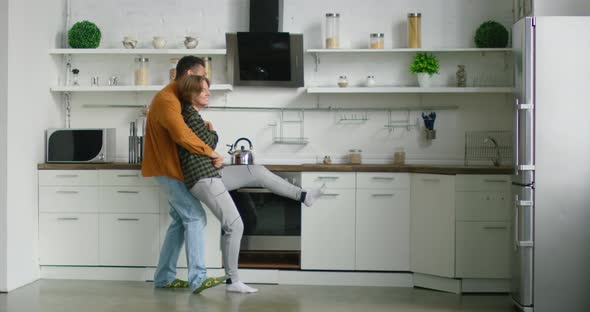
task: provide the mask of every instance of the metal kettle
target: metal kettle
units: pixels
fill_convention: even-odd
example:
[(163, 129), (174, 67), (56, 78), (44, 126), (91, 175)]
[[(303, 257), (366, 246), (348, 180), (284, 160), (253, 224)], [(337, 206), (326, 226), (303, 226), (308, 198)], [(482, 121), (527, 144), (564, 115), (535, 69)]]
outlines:
[[(232, 155), (232, 161), (231, 161), (233, 165), (250, 165), (254, 164), (254, 157), (252, 152), (253, 148), (251, 141), (244, 137), (239, 139), (232, 145), (229, 144), (226, 146), (230, 147), (229, 154)], [(238, 143), (241, 141), (248, 141), (249, 147), (247, 150), (243, 145), (237, 150)]]

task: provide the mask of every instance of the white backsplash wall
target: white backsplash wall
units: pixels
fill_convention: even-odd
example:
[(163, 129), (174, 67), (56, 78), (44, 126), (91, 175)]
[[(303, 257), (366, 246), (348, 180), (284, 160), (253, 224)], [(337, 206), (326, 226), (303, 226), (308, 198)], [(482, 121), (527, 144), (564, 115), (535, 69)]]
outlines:
[[(334, 162), (343, 162), (349, 148), (363, 149), (363, 163), (389, 163), (396, 148), (404, 147), (409, 163), (463, 163), (465, 131), (482, 130), (511, 130), (512, 96), (503, 94), (307, 94), (305, 89), (235, 87), (231, 92), (213, 91), (211, 106), (336, 108), (340, 107), (381, 108), (440, 106), (458, 106), (453, 110), (437, 110), (437, 140), (425, 141), (419, 111), (409, 111), (409, 119), (413, 122), (419, 119), (420, 128), (387, 130), (384, 126), (390, 117), (388, 111), (369, 111), (365, 123), (343, 124), (338, 122), (342, 112), (304, 111), (304, 136), (310, 139), (308, 145), (288, 145), (272, 144), (273, 124), (279, 120), (280, 111), (208, 110), (202, 115), (213, 122), (222, 138), (217, 151), (226, 152), (225, 146), (244, 136), (253, 140), (257, 163), (306, 163), (320, 161), (324, 155), (330, 155)], [(335, 1), (285, 0), (284, 30), (304, 34), (305, 49), (322, 48), (324, 13), (336, 11), (341, 14), (341, 39), (343, 47), (364, 48), (370, 32), (384, 32), (386, 36), (385, 48), (405, 46), (405, 22), (407, 12), (418, 11), (422, 13), (423, 47), (473, 47), (473, 33), (479, 24), (489, 19), (497, 20), (509, 28), (512, 18), (511, 1), (463, 0), (404, 0)], [(200, 42), (198, 48), (225, 48), (225, 32), (244, 31), (248, 29), (249, 0), (200, 1), (190, 0), (161, 1), (116, 0), (94, 1), (71, 1), (71, 22), (85, 19), (93, 21), (102, 29), (103, 37), (100, 48), (121, 48), (122, 36), (134, 35), (148, 48), (154, 35), (166, 36), (169, 47), (181, 47), (184, 35), (189, 32), (197, 33)], [(413, 53), (348, 54), (344, 55), (322, 54), (317, 72), (311, 54), (305, 53), (305, 86), (334, 86), (339, 75), (347, 75), (351, 85), (361, 85), (368, 74), (375, 75), (378, 85), (416, 85), (415, 77), (407, 72)], [(138, 114), (139, 108), (94, 107), (98, 105), (148, 105), (155, 92), (136, 93), (109, 93), (73, 94), (72, 127), (117, 127), (117, 159), (126, 162), (129, 124)], [(441, 74), (436, 77), (435, 85), (454, 86), (457, 64), (466, 64), (469, 86), (512, 86), (512, 56), (501, 53), (436, 53), (441, 63)], [(132, 84), (133, 56), (74, 56), (73, 65), (81, 70), (80, 79), (82, 85), (88, 85), (90, 76), (98, 75), (104, 85), (111, 75), (118, 76), (121, 84)], [(167, 56), (152, 56), (150, 60), (151, 84), (164, 84), (167, 79), (169, 65)], [(213, 83), (227, 83), (225, 56), (213, 56)], [(298, 124), (291, 124), (284, 129), (284, 136), (299, 136)], [(392, 120), (408, 119), (408, 111), (393, 111)], [(56, 77), (52, 84), (59, 84), (63, 78)], [(360, 111), (348, 114), (365, 114)]]

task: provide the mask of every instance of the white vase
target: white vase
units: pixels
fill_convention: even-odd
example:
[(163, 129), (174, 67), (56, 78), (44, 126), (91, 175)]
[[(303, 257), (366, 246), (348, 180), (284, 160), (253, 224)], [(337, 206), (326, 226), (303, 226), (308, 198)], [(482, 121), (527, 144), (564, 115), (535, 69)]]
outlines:
[(417, 76), (418, 84), (420, 87), (427, 88), (431, 86), (432, 78), (429, 74), (425, 73), (417, 73)]

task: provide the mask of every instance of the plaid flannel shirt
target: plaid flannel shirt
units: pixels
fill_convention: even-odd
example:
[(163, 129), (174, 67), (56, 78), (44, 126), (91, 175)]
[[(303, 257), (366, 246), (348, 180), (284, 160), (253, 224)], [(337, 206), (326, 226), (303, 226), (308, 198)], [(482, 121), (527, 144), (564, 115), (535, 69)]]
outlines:
[[(204, 178), (221, 177), (217, 169), (213, 166), (211, 157), (191, 153), (183, 147), (178, 144), (179, 157), (186, 185), (190, 190), (200, 179)], [(208, 129), (204, 121), (198, 111), (194, 109), (191, 105), (187, 105), (183, 103), (182, 115), (187, 125), (199, 138), (214, 150), (218, 142), (218, 136), (216, 132)]]

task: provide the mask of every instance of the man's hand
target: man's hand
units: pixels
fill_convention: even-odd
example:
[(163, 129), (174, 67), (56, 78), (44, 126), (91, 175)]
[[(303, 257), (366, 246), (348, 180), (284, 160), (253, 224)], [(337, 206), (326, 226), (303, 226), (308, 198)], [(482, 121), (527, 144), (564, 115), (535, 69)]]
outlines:
[(211, 122), (209, 121), (204, 121), (204, 122), (206, 126), (209, 131), (214, 131), (214, 128)]
[(213, 154), (211, 156), (212, 162), (214, 167), (217, 168), (221, 168), (223, 164), (223, 156), (217, 153), (218, 152), (213, 152)]

